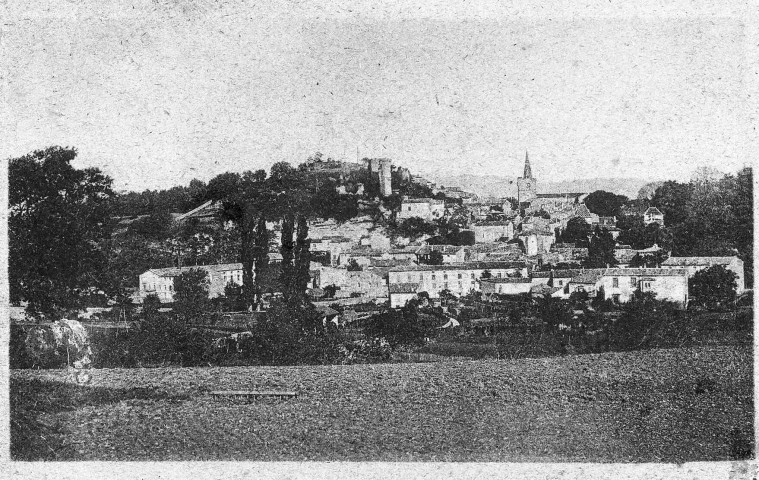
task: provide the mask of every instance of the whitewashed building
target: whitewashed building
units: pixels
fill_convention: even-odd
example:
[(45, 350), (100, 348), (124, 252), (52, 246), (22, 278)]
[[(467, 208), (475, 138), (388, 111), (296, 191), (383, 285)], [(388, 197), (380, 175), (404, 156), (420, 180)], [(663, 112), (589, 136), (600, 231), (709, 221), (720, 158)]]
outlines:
[(487, 221), (474, 223), (471, 228), (474, 231), (476, 243), (491, 243), (496, 242), (503, 238), (509, 240), (513, 238), (514, 234), (514, 224), (510, 221)]
[(227, 284), (232, 283), (242, 285), (243, 281), (242, 277), (243, 273), (242, 263), (222, 264), (176, 268), (176, 267), (152, 269), (148, 270), (139, 276), (139, 293), (138, 300), (140, 304), (149, 294), (156, 294), (162, 303), (173, 302), (175, 290), (174, 281), (176, 277), (193, 269), (199, 269), (206, 272), (209, 283), (209, 298), (224, 295), (224, 290)]
[(480, 279), (480, 290), (484, 296), (489, 296), (497, 294), (502, 295), (515, 295), (529, 293), (533, 286), (532, 279), (527, 277), (523, 278), (496, 278)]
[(404, 198), (401, 204), (401, 208), (398, 214), (398, 219), (402, 220), (415, 217), (421, 218), (428, 221), (432, 221), (443, 217), (445, 212), (445, 206), (443, 200), (428, 198)]
[(448, 290), (456, 296), (463, 296), (475, 291), (479, 291), (480, 286), (478, 281), (486, 270), (490, 273), (491, 278), (502, 278), (519, 275), (527, 276), (527, 266), (521, 262), (470, 262), (470, 263), (439, 265), (416, 265), (392, 268), (388, 272), (388, 283), (389, 287), (400, 284), (416, 284), (416, 292), (427, 292), (431, 298), (438, 298), (441, 290)]

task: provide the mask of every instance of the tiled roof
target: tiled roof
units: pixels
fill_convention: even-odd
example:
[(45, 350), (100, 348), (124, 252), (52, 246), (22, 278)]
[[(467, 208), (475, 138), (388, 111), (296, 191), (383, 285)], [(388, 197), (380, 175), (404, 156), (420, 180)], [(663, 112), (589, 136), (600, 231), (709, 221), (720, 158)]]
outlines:
[(595, 284), (603, 276), (600, 272), (596, 270), (589, 270), (579, 274), (571, 279), (571, 283), (590, 284)]
[(493, 277), (485, 279), (480, 279), (480, 282), (500, 284), (512, 283), (516, 284), (523, 283), (530, 283), (532, 282), (531, 278), (527, 277), (511, 278), (508, 277), (504, 278), (491, 278)]
[(447, 245), (425, 245), (419, 249), (416, 253), (419, 255), (429, 255), (433, 251), (438, 251), (444, 254), (449, 254), (447, 255), (456, 254), (464, 248), (463, 246)]
[(584, 270), (574, 269), (558, 269), (551, 271), (546, 271), (532, 272), (532, 278), (551, 278), (552, 275), (554, 279), (555, 278), (572, 278), (582, 273)]
[(727, 265), (733, 261), (738, 257), (670, 257), (661, 264), (667, 266), (691, 266), (714, 265)]
[(646, 215), (663, 215), (663, 214), (658, 208), (651, 206), (653, 207), (649, 207), (644, 213)]
[(338, 315), (340, 313), (328, 306), (316, 306), (315, 308), (320, 314), (328, 317)]
[(218, 264), (214, 265), (192, 266), (182, 267), (181, 269), (176, 267), (160, 268), (147, 270), (161, 277), (174, 277), (193, 269), (200, 269), (209, 272), (218, 272), (227, 271), (242, 270), (242, 263), (232, 263), (230, 264)]
[(687, 270), (683, 269), (672, 269), (650, 268), (610, 268), (608, 269), (599, 269), (597, 270), (605, 276), (687, 276)]
[(589, 210), (585, 204), (579, 204), (576, 209), (575, 212), (575, 216), (581, 217), (584, 218), (591, 218), (592, 216), (591, 212)]
[(348, 243), (354, 241), (348, 237), (337, 235), (327, 235), (329, 236), (324, 236), (320, 238), (316, 238), (312, 239), (312, 243), (324, 242), (327, 241), (331, 243)]
[(524, 262), (468, 262), (464, 263), (455, 263), (440, 265), (412, 265), (394, 268), (389, 271), (393, 272), (426, 271), (441, 271), (464, 270), (508, 269), (520, 269), (526, 266)]
[(412, 293), (416, 293), (418, 289), (419, 285), (415, 283), (402, 283), (398, 284), (389, 284), (389, 293), (391, 294)]
[(541, 193), (537, 194), (537, 198), (562, 198), (566, 197), (569, 198), (578, 197), (584, 195), (584, 193), (569, 192), (567, 193)]
[(445, 203), (443, 202), (445, 201), (436, 199), (430, 198), (408, 198), (410, 199), (406, 199), (402, 200), (402, 203), (420, 203), (437, 204), (441, 205)]
[(473, 227), (478, 227), (499, 226), (507, 226), (512, 224), (512, 222), (510, 221), (484, 221), (480, 222), (473, 223)]

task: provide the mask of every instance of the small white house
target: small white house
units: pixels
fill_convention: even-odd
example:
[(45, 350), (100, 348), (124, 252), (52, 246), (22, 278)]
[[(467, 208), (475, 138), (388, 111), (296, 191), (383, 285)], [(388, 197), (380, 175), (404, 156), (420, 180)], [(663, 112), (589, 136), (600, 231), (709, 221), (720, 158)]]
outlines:
[(401, 208), (398, 214), (398, 219), (401, 220), (416, 217), (429, 221), (444, 217), (445, 207), (443, 200), (428, 198), (404, 198), (401, 204)]

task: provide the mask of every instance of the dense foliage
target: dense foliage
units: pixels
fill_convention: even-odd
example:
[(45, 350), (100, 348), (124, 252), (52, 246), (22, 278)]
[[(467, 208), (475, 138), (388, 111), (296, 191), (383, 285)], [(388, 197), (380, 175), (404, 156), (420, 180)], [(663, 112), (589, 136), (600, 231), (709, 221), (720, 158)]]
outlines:
[(591, 212), (601, 216), (608, 217), (619, 216), (621, 207), (628, 201), (628, 197), (621, 195), (617, 195), (613, 193), (601, 190), (597, 190), (587, 195), (584, 201), (585, 204)]
[(711, 267), (697, 272), (689, 281), (689, 294), (693, 304), (705, 307), (712, 310), (720, 309), (729, 306), (735, 301), (737, 284), (736, 282), (737, 276), (734, 272), (720, 265), (715, 265)]
[(94, 168), (79, 170), (70, 165), (76, 156), (76, 150), (58, 147), (51, 147), (19, 158), (10, 159), (8, 167), (9, 181), (9, 277), (10, 297), (12, 302), (26, 301), (30, 312), (58, 316), (66, 309), (79, 308), (89, 295), (98, 293), (98, 278), (106, 269), (106, 255), (101, 244), (109, 238), (110, 202), (113, 195), (111, 188), (112, 180)]

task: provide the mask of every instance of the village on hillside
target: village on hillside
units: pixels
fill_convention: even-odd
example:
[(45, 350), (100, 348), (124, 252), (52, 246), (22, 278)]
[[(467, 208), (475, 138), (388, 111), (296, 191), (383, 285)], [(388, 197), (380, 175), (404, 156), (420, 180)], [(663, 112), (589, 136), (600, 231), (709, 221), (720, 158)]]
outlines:
[[(77, 450), (68, 436), (40, 423), (32, 399), (52, 394), (63, 403), (89, 398), (98, 382), (145, 381), (167, 368), (213, 370), (225, 380), (184, 394), (200, 402), (291, 400), (281, 408), (297, 410), (333, 394), (324, 380), (295, 380), (290, 369), (277, 380), (261, 380), (259, 367), (322, 365), (369, 368), (384, 363), (391, 372), (379, 398), (372, 395), (364, 401), (394, 403), (393, 388), (409, 379), (395, 364), (439, 365), (438, 376), (473, 360), (481, 386), (460, 395), (464, 415), (475, 415), (485, 382), (499, 382), (510, 375), (534, 377), (538, 364), (511, 363), (517, 360), (551, 359), (551, 371), (570, 370), (566, 380), (577, 381), (586, 361), (606, 372), (619, 367), (616, 358), (591, 355), (642, 355), (646, 362), (668, 349), (695, 357), (682, 364), (668, 360), (650, 367), (694, 382), (687, 396), (713, 391), (716, 380), (690, 369), (701, 348), (713, 349), (727, 372), (751, 367), (739, 358), (753, 339), (751, 168), (721, 177), (710, 171), (697, 171), (691, 183), (661, 182), (645, 186), (635, 200), (608, 191), (540, 193), (529, 154), (510, 163), (523, 172), (517, 181), (517, 197), (488, 198), (430, 182), (388, 159), (369, 159), (356, 163), (336, 161), (317, 153), (299, 166), (281, 162), (264, 171), (225, 174), (162, 191), (113, 193), (109, 179), (95, 170), (78, 171), (69, 165), (76, 151), (53, 147), (11, 161), (11, 367), (21, 376), (13, 397), (19, 428), (13, 450), (18, 458), (163, 458), (163, 452), (119, 439), (120, 449), (101, 453), (97, 436), (84, 435), (94, 442)], [(643, 453), (602, 453), (589, 445), (583, 448), (597, 458), (647, 459), (661, 451), (665, 458), (744, 458), (752, 449), (743, 419), (729, 422), (698, 451), (673, 449), (679, 440)], [(319, 444), (293, 447), (288, 435), (275, 434), (279, 447), (264, 448), (269, 439), (255, 437), (257, 458), (294, 458), (280, 450), (295, 448), (295, 459)], [(604, 377), (597, 386), (612, 400), (623, 424), (630, 421), (613, 377)], [(200, 448), (213, 458), (227, 458), (237, 435), (229, 432)], [(438, 417), (432, 405), (445, 389), (426, 399), (417, 398), (419, 407), (406, 411), (422, 424)], [(26, 378), (38, 369), (60, 369), (64, 384), (50, 384)], [(745, 394), (724, 396), (735, 419), (747, 416)], [(430, 447), (423, 434), (396, 439), (401, 451)], [(364, 408), (362, 421), (384, 426), (384, 409)], [(641, 379), (632, 387), (648, 398), (667, 393)], [(550, 376), (519, 388), (560, 392)], [(444, 430), (464, 425), (454, 415), (435, 433), (434, 442), (448, 441)], [(343, 390), (363, 389), (379, 379), (366, 372)], [(312, 426), (315, 418), (286, 427), (276, 420), (270, 427), (279, 432)], [(316, 458), (355, 458), (349, 449), (316, 453)], [(561, 399), (538, 406), (558, 418)], [(236, 412), (212, 407), (212, 417), (237, 418)], [(124, 389), (113, 400), (153, 395)], [(339, 439), (337, 422), (320, 439)], [(497, 399), (511, 388), (503, 385), (486, 394)], [(177, 395), (178, 387), (170, 381), (161, 395)], [(465, 435), (464, 446), (489, 436)], [(492, 374), (481, 371), (492, 364), (478, 362), (501, 361)], [(49, 194), (50, 187), (71, 193), (59, 198)], [(495, 451), (485, 450), (486, 458), (508, 458)], [(123, 422), (117, 415), (110, 420), (119, 433)], [(514, 422), (502, 417), (499, 428), (512, 428)], [(636, 430), (629, 442), (646, 442)], [(347, 381), (354, 370), (344, 370), (338, 377)], [(330, 399), (341, 413), (349, 407)], [(194, 426), (172, 425), (177, 433)], [(374, 442), (363, 442), (361, 448), (376, 449)], [(474, 381), (458, 376), (456, 385)], [(28, 183), (32, 171), (41, 181)]]
[(136, 476), (147, 478), (481, 478), (756, 478), (754, 207), (755, 113), (751, 101), (750, 23), (744, 2), (640, 5), (636, 2), (242, 2), (150, 0), (79, 7), (78, 2), (12, 3), (2, 26), (3, 70), (5, 185), (7, 237), (6, 349), (8, 356), (8, 470), (13, 478), (64, 478)]
[[(342, 326), (357, 318), (356, 305), (363, 313), (404, 307), (409, 300), (427, 299), (437, 306), (455, 299), (463, 308), (528, 295), (533, 298), (550, 297), (567, 300), (574, 294), (619, 304), (629, 301), (636, 292), (648, 292), (686, 308), (689, 302), (688, 280), (698, 272), (717, 266), (735, 274), (735, 292), (739, 297), (745, 290), (744, 262), (736, 254), (715, 256), (673, 256), (664, 213), (644, 198), (617, 205), (617, 215), (603, 216), (590, 210), (584, 200), (594, 192), (571, 192), (537, 193), (538, 178), (533, 178), (530, 161), (525, 154), (523, 175), (518, 179), (518, 198), (480, 198), (468, 192), (431, 183), (386, 159), (368, 160), (364, 164), (316, 160), (306, 164), (308, 172), (332, 175), (337, 179), (337, 194), (357, 197), (367, 210), (382, 198), (399, 197), (398, 189), (393, 189), (392, 177), (417, 185), (431, 196), (405, 195), (397, 199), (397, 208), (383, 210), (383, 223), (363, 213), (344, 222), (327, 219), (314, 219), (309, 226), (310, 242), (308, 294), (329, 321)], [(133, 299), (138, 305), (153, 295), (163, 304), (172, 304), (175, 297), (175, 279), (187, 270), (198, 269), (207, 274), (209, 298), (223, 297), (226, 289), (243, 286), (243, 265), (239, 262), (220, 264), (182, 264), (179, 257), (172, 266), (157, 266), (141, 273)], [(219, 222), (220, 202), (210, 200), (189, 211), (174, 216), (176, 225), (194, 221), (222, 228), (234, 228), (234, 224)], [(379, 185), (379, 197), (366, 199), (364, 184), (350, 179), (362, 170), (371, 174)], [(279, 251), (281, 225), (273, 224), (268, 263), (276, 265), (283, 258)], [(594, 242), (606, 248), (589, 257)], [(455, 313), (446, 312), (446, 317), (461, 322)], [(624, 216), (627, 223), (618, 228), (618, 217)], [(131, 218), (119, 221), (122, 226), (136, 220)], [(480, 325), (495, 318), (477, 318)], [(282, 294), (274, 289), (272, 297)]]

